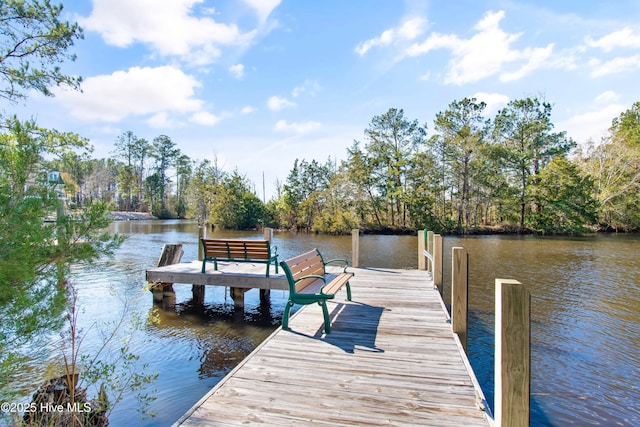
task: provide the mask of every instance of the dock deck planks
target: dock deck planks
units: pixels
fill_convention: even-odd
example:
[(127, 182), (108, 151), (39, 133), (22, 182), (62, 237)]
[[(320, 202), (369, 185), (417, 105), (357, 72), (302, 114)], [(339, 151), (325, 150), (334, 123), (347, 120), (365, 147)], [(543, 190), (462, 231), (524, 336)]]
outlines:
[(258, 263), (242, 263), (218, 261), (218, 270), (215, 272), (213, 263), (207, 263), (205, 274), (201, 273), (202, 261), (194, 261), (187, 263), (180, 263), (146, 270), (146, 280), (150, 282), (179, 283), (197, 285), (211, 285), (242, 288), (249, 288), (283, 290), (289, 290), (285, 275), (281, 273), (275, 274), (275, 266), (270, 265), (270, 277), (265, 277), (265, 265)]
[(357, 274), (352, 280), (353, 302), (346, 302), (346, 292), (341, 291), (334, 300), (328, 302), (332, 320), (332, 334), (322, 335), (322, 311), (315, 305), (304, 307), (291, 318), (289, 331), (277, 330), (174, 425), (187, 426), (259, 424), (274, 425), (381, 425), (487, 426), (493, 424), (487, 414), (479, 407), (482, 397), (461, 353), (442, 308), (441, 300), (426, 272), (417, 270), (351, 269)]

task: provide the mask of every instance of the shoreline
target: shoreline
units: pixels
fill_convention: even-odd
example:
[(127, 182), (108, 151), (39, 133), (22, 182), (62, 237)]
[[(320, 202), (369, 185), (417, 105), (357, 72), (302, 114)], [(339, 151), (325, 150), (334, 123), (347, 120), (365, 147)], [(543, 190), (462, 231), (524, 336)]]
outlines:
[(112, 211), (109, 215), (113, 221), (120, 221), (143, 220), (155, 220), (159, 219), (159, 218), (149, 213), (141, 212)]

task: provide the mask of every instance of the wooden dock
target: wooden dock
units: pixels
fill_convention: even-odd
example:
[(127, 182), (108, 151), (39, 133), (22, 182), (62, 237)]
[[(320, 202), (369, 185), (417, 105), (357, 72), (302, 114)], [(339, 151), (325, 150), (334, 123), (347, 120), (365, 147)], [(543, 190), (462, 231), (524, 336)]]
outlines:
[(328, 302), (332, 320), (332, 333), (327, 335), (322, 334), (322, 313), (320, 307), (313, 305), (304, 307), (291, 318), (289, 331), (278, 329), (181, 418), (174, 425), (187, 426), (259, 424), (274, 425), (382, 425), (486, 426), (494, 424), (486, 411), (484, 397), (458, 341), (454, 336), (440, 297), (426, 270), (351, 269), (356, 275), (352, 282), (353, 302), (346, 302), (346, 292), (341, 291), (335, 300)]
[(281, 269), (277, 275), (274, 266), (270, 266), (270, 277), (265, 277), (265, 264), (218, 262), (218, 270), (214, 271), (213, 263), (206, 264), (206, 274), (201, 274), (202, 261), (195, 261), (169, 265), (146, 270), (146, 280), (151, 283), (157, 282), (223, 286), (235, 288), (248, 288), (288, 290), (287, 280)]

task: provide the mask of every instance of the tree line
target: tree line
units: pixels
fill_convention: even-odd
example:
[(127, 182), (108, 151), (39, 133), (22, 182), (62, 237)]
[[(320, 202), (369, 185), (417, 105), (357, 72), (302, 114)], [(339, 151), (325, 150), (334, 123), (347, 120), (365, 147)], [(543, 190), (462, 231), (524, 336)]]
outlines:
[(329, 233), (344, 233), (355, 227), (382, 232), (401, 232), (427, 228), (441, 232), (468, 233), (482, 231), (556, 233), (579, 232), (590, 230), (640, 230), (639, 202), (640, 168), (640, 101), (614, 119), (607, 135), (599, 141), (579, 146), (562, 131), (557, 132), (551, 119), (552, 105), (535, 97), (512, 101), (492, 118), (485, 117), (486, 104), (472, 97), (450, 102), (447, 109), (436, 114), (430, 136), (427, 125), (406, 117), (403, 110), (393, 108), (373, 118), (364, 132), (364, 139), (354, 141), (346, 150), (346, 160), (296, 159), (284, 182), (276, 184), (276, 195), (265, 204), (256, 194), (254, 184), (238, 171), (223, 171), (215, 161), (189, 159), (166, 134), (156, 137), (150, 142), (128, 130), (116, 139), (112, 158), (96, 160), (70, 152), (51, 162), (50, 166), (68, 173), (67, 187), (74, 208), (82, 208), (84, 201), (98, 199), (113, 203), (118, 210), (150, 212), (158, 217), (193, 218), (226, 229), (248, 229), (262, 226)]

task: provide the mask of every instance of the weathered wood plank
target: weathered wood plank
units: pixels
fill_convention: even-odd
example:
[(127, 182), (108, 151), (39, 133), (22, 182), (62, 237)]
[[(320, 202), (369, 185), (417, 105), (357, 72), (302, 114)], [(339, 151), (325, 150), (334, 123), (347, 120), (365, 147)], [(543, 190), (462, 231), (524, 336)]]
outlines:
[(390, 424), (394, 425), (485, 426), (490, 425), (487, 414), (478, 407), (479, 396), (462, 354), (443, 312), (440, 298), (427, 273), (413, 270), (355, 269), (355, 276), (352, 280), (353, 302), (343, 301), (342, 294), (327, 303), (333, 324), (332, 334), (322, 335), (322, 312), (313, 308), (299, 310), (290, 320), (291, 331), (278, 330), (186, 414), (177, 423), (184, 426), (265, 424), (274, 425), (371, 425)]

